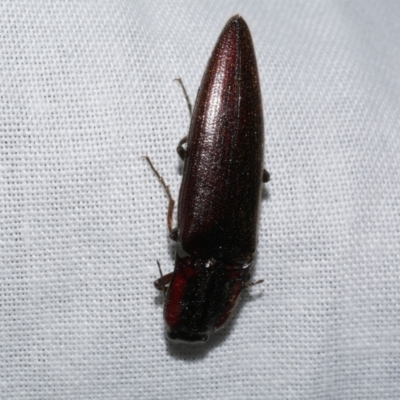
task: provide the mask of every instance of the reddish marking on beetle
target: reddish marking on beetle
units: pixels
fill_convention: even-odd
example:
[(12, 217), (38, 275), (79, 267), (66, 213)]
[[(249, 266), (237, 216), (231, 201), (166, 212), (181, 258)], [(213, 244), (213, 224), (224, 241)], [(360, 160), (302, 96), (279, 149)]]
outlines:
[(173, 274), (173, 289), (169, 291), (169, 302), (170, 306), (165, 316), (166, 323), (173, 329), (179, 322), (181, 314), (182, 298), (183, 298), (188, 280), (195, 274), (195, 271), (188, 268), (182, 268), (176, 268)]

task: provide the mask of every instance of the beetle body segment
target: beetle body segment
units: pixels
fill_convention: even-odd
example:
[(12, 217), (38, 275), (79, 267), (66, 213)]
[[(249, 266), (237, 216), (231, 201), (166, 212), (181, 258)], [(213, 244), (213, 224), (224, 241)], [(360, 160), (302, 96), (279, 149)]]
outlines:
[(177, 236), (180, 249), (167, 291), (164, 312), (168, 337), (172, 340), (188, 342), (205, 342), (210, 333), (222, 326), (229, 316), (249, 277), (249, 271), (257, 240), (257, 225), (263, 176), (263, 123), (261, 98), (255, 54), (250, 33), (246, 23), (240, 16), (234, 16), (228, 21), (217, 42), (207, 66), (196, 100), (187, 141), (187, 150), (179, 149), (184, 156), (183, 178), (179, 196)]

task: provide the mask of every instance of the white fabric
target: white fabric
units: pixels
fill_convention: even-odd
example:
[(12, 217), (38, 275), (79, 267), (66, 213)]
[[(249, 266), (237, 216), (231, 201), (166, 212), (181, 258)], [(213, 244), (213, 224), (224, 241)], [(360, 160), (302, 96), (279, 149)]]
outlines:
[[(398, 1), (221, 1), (169, 2), (4, 1), (0, 3), (0, 263), (0, 399), (43, 399), (396, 399), (400, 392), (400, 321), (399, 317), (400, 185), (400, 9)], [(161, 298), (151, 284), (158, 276), (157, 259), (166, 273), (173, 268), (174, 247), (167, 238), (166, 221), (167, 200), (161, 188), (141, 156), (148, 154), (177, 197), (181, 178), (175, 146), (188, 130), (189, 120), (184, 98), (173, 78), (182, 77), (193, 103), (208, 57), (225, 22), (237, 12), (248, 22), (256, 50), (263, 98), (266, 140), (266, 166), (271, 175), (262, 206), (258, 250), (253, 278), (266, 280), (246, 293), (235, 317), (203, 347), (172, 346), (164, 339)]]

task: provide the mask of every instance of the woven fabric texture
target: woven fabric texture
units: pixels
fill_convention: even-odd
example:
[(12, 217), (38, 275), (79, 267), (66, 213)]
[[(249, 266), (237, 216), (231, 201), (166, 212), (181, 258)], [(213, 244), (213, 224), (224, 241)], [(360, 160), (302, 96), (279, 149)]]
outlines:
[[(399, 399), (400, 387), (400, 67), (400, 7), (398, 1), (200, 1), (137, 2), (133, 1), (4, 1), (0, 6), (0, 398), (9, 400), (176, 399), (361, 399)], [(252, 32), (261, 81), (266, 134), (265, 163), (271, 177), (263, 199), (253, 280), (266, 279), (245, 294), (235, 316), (202, 347), (173, 346), (164, 339), (161, 296), (151, 284), (158, 276), (157, 259), (166, 273), (173, 268), (174, 247), (167, 237), (166, 221), (167, 201), (161, 187), (141, 157), (149, 155), (177, 198), (181, 177), (176, 145), (188, 131), (189, 119), (184, 97), (174, 78), (181, 77), (193, 102), (214, 43), (228, 18), (237, 12), (244, 17)]]

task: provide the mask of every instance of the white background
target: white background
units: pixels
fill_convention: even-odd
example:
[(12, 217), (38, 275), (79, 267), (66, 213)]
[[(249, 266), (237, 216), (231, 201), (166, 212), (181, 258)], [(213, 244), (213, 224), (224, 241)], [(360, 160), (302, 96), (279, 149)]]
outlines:
[[(199, 1), (138, 2), (133, 1), (1, 1), (0, 8), (0, 399), (8, 399), (390, 399), (398, 398), (400, 390), (399, 250), (400, 246), (400, 7), (398, 1)], [(177, 197), (181, 178), (176, 146), (190, 125), (185, 100), (174, 78), (182, 77), (193, 102), (207, 61), (224, 23), (235, 13), (243, 15), (252, 32), (259, 68), (265, 120), (266, 166), (271, 175), (262, 204), (258, 249), (253, 278), (266, 280), (246, 294), (234, 318), (203, 347), (171, 346), (163, 337), (162, 300), (151, 284), (158, 276), (156, 260), (160, 261), (165, 272), (172, 270), (174, 250), (166, 236), (166, 197), (141, 156), (149, 154)]]

